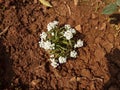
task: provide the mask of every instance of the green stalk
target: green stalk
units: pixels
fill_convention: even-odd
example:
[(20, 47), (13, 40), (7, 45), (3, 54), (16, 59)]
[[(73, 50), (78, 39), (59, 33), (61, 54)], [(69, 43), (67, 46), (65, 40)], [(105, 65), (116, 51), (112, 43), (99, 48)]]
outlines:
[(71, 48), (72, 46), (71, 40), (70, 39), (69, 42)]

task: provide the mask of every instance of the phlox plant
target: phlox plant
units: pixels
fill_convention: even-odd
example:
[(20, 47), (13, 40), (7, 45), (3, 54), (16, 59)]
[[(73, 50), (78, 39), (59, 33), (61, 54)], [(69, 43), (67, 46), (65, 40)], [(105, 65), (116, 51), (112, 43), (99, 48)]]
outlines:
[(78, 53), (77, 50), (79, 48), (83, 46), (83, 41), (80, 39), (77, 40), (74, 38), (76, 34), (76, 30), (73, 28), (68, 24), (64, 25), (65, 26), (59, 27), (58, 24), (60, 22), (56, 21), (52, 21), (54, 22), (50, 22), (47, 26), (47, 32), (42, 32), (40, 35), (40, 37), (39, 46), (47, 51), (50, 57), (49, 60), (51, 61), (51, 65), (55, 68), (59, 65), (63, 63), (66, 63), (68, 58), (76, 58)]

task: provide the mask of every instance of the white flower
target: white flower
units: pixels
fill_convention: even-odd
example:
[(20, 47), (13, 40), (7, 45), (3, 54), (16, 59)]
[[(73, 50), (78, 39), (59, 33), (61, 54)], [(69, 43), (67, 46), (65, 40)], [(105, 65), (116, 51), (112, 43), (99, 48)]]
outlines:
[(57, 21), (52, 21), (54, 22), (50, 22), (47, 26), (47, 30), (49, 31), (54, 28), (55, 28), (56, 24), (57, 26), (59, 22)]
[(76, 30), (72, 28), (70, 29), (69, 30), (74, 34), (76, 34)]
[(42, 48), (44, 48), (44, 41), (42, 40), (40, 41), (39, 42), (39, 46)]
[(73, 33), (69, 30), (68, 30), (63, 34), (64, 38), (65, 36), (67, 40), (71, 40), (69, 39), (73, 38)]
[(55, 68), (59, 65), (57, 62), (52, 62), (51, 65), (52, 66)]
[(50, 57), (52, 58), (56, 55), (53, 54), (51, 54)]
[(51, 47), (51, 49), (55, 49), (55, 44), (52, 44)]
[(77, 54), (78, 53), (74, 50), (70, 52), (70, 57), (76, 58)]
[(59, 22), (57, 21), (53, 21), (54, 26), (55, 25), (58, 25)]
[(47, 34), (48, 33), (42, 32), (42, 34), (40, 34), (40, 38), (46, 40)]
[(83, 42), (80, 38), (77, 42), (78, 43), (74, 45), (74, 48), (81, 47), (83, 46)]
[(54, 36), (54, 32), (52, 32), (51, 35)]
[(71, 29), (71, 26), (68, 24), (67, 24), (64, 26), (66, 30)]
[(45, 41), (47, 42), (44, 42), (44, 44), (43, 48), (46, 50), (50, 50), (55, 49), (55, 44), (53, 44), (49, 41)]
[(66, 59), (68, 58), (60, 56), (59, 59), (58, 59), (60, 64), (65, 63), (66, 63)]
[(52, 62), (56, 62), (55, 59), (56, 58), (50, 58), (51, 63)]

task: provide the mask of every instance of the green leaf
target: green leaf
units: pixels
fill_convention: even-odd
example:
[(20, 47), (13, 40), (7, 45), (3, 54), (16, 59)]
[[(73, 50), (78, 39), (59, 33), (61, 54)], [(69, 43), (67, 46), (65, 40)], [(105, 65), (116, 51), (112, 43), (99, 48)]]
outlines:
[(112, 14), (117, 11), (118, 8), (116, 3), (112, 3), (108, 5), (103, 9), (102, 14), (108, 14), (106, 15)]
[(68, 42), (64, 40), (63, 39), (62, 43), (68, 45)]
[(52, 7), (52, 6), (48, 1), (44, 0), (39, 0), (42, 4), (48, 7)]
[(120, 5), (120, 0), (116, 0), (116, 3), (119, 7)]

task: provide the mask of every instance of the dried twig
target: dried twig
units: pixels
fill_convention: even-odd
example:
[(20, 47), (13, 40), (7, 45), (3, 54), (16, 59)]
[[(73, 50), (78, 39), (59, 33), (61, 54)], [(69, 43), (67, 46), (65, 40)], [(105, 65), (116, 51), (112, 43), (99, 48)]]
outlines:
[(69, 14), (69, 15), (73, 14), (71, 12), (71, 10), (68, 4), (65, 6), (67, 6)]
[(10, 27), (8, 26), (0, 33), (0, 37), (7, 32), (8, 28)]

